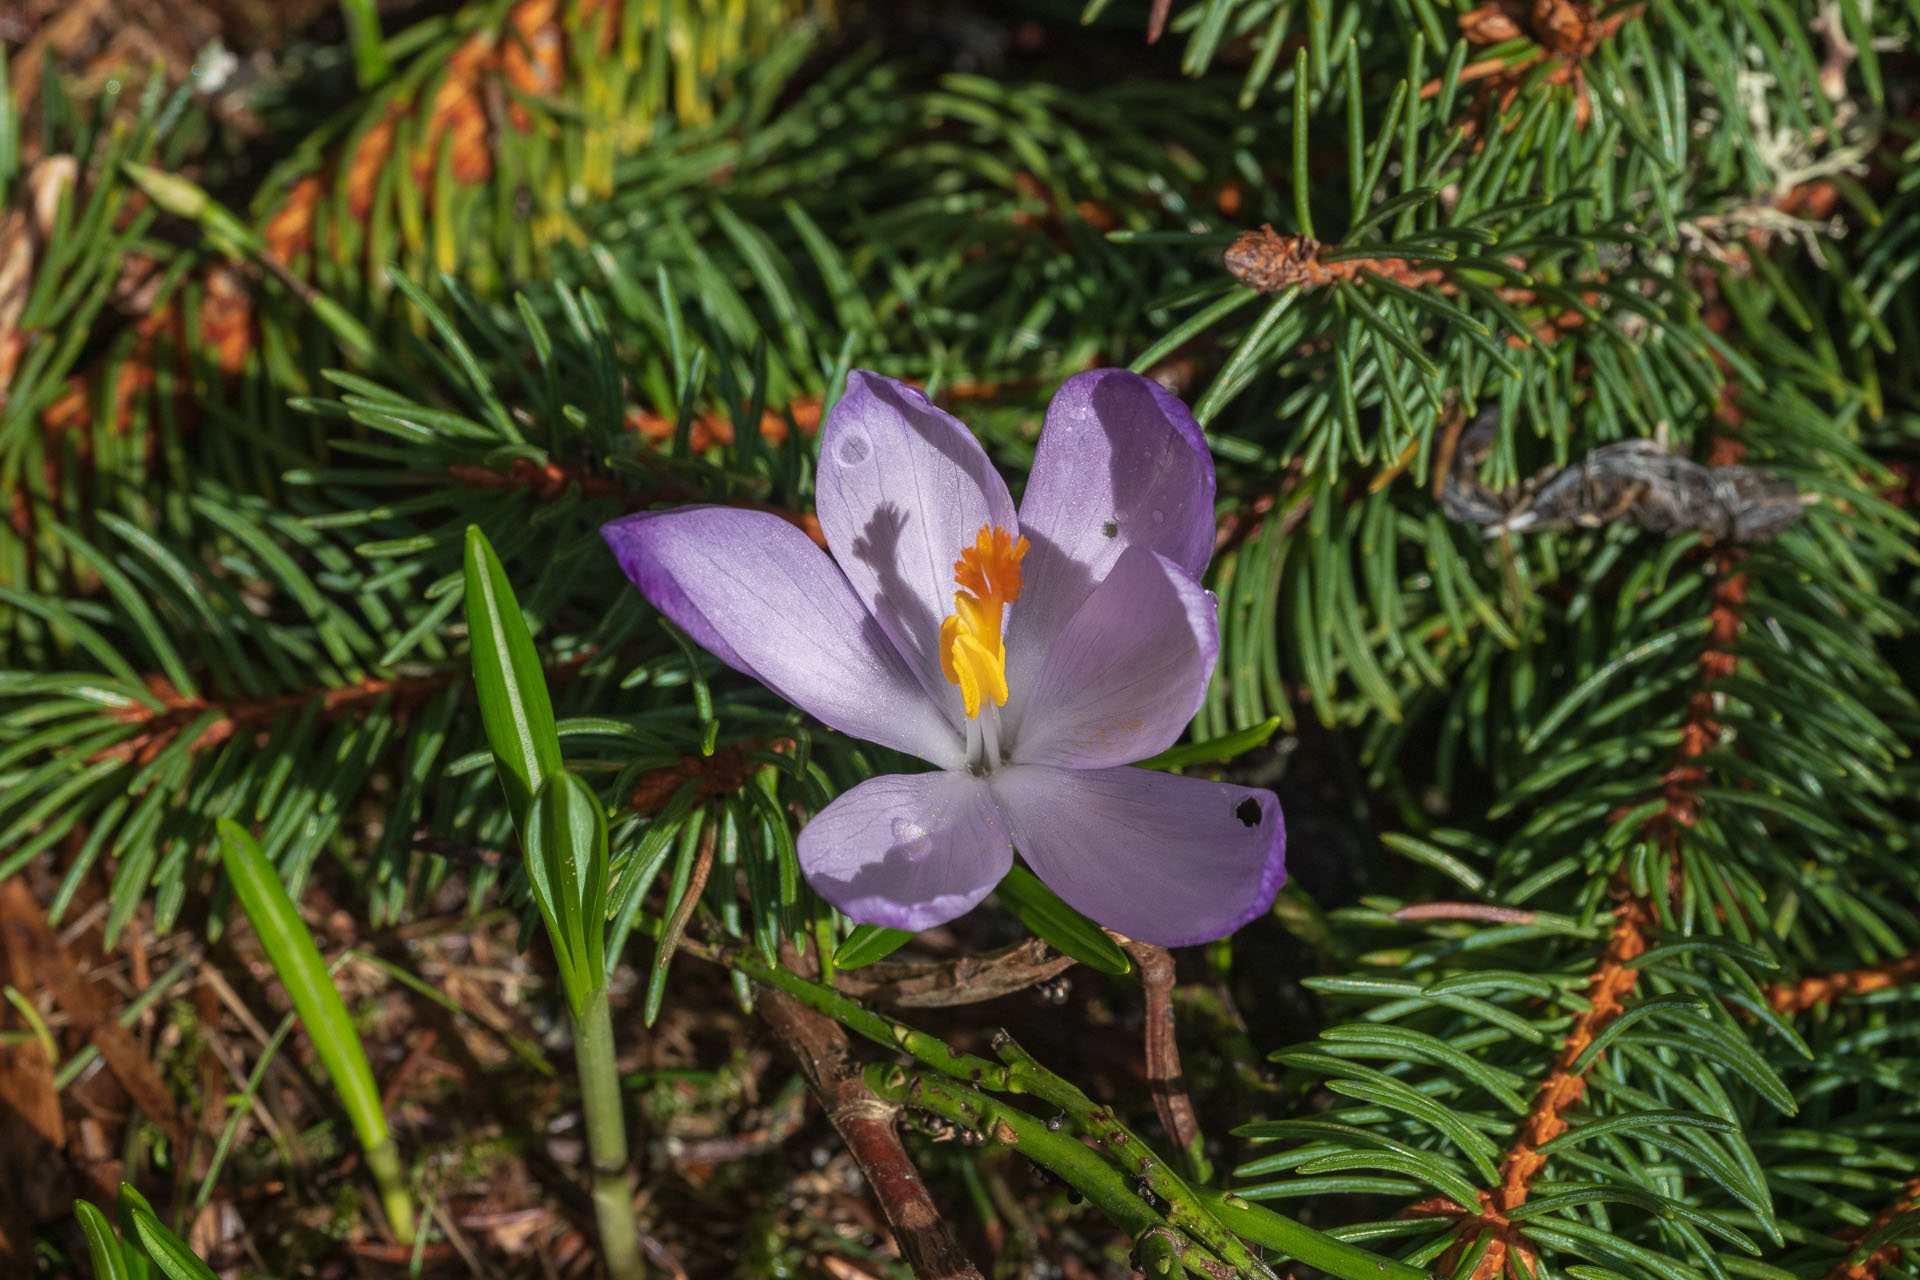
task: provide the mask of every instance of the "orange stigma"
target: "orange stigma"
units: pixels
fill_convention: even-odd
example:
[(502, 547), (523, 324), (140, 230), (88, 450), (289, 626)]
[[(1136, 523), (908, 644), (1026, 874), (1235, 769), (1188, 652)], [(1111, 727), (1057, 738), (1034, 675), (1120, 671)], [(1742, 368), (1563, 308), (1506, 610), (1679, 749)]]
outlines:
[(980, 529), (972, 546), (963, 549), (953, 568), (959, 591), (954, 595), (955, 614), (943, 620), (940, 637), (940, 654), (944, 676), (960, 688), (967, 717), (978, 717), (984, 692), (997, 706), (1006, 704), (1008, 693), (1005, 676), (1005, 654), (1001, 636), (1004, 607), (1019, 597), (1022, 585), (1020, 563), (1028, 548), (1027, 541), (989, 524)]

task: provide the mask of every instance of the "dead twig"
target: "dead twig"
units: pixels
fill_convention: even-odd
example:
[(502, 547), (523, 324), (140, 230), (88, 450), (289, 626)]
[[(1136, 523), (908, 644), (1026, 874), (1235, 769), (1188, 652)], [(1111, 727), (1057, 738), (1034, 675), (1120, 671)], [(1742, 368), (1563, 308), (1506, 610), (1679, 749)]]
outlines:
[(961, 1250), (949, 1227), (941, 1217), (894, 1127), (898, 1109), (874, 1096), (864, 1083), (841, 1026), (778, 991), (763, 989), (755, 1006), (761, 1017), (792, 1053), (812, 1089), (861, 1170), (899, 1244), (903, 1256), (920, 1280), (983, 1280), (980, 1272)]
[(877, 1004), (905, 1007), (947, 1007), (986, 1002), (1050, 980), (1076, 964), (1071, 957), (1051, 954), (1043, 941), (1031, 939), (1007, 948), (938, 962), (881, 962), (836, 974), (836, 986), (843, 992)]
[(1783, 1013), (1798, 1013), (1849, 995), (1862, 994), (1920, 981), (1920, 954), (1877, 965), (1858, 969), (1804, 977), (1796, 981), (1776, 984), (1765, 989), (1769, 1002), (1776, 1011)]
[(1460, 902), (1431, 902), (1409, 905), (1391, 913), (1391, 918), (1397, 921), (1440, 920), (1456, 920), (1523, 925), (1533, 924), (1537, 918), (1536, 912), (1491, 904)]
[(1139, 969), (1144, 997), (1144, 1046), (1146, 1073), (1158, 1117), (1176, 1148), (1197, 1164), (1204, 1162), (1202, 1135), (1184, 1077), (1177, 1040), (1172, 995), (1176, 978), (1176, 965), (1167, 948), (1131, 940), (1123, 945)]
[(1807, 502), (1791, 480), (1756, 467), (1737, 464), (1705, 465), (1671, 452), (1659, 440), (1637, 439), (1601, 446), (1567, 468), (1549, 469), (1510, 489), (1495, 491), (1480, 484), (1476, 472), (1498, 436), (1498, 413), (1483, 412), (1466, 430), (1448, 461), (1439, 499), (1449, 518), (1482, 527), (1490, 535), (1524, 531), (1533, 532), (1631, 522), (1653, 533), (1701, 532), (1724, 544), (1764, 541), (1801, 519)]

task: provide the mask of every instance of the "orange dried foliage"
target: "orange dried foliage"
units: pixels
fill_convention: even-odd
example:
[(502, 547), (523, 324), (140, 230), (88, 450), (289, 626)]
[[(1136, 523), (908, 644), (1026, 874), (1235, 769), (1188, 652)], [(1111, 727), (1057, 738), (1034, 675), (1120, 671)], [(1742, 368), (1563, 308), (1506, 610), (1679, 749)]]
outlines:
[[(732, 419), (722, 412), (710, 411), (696, 416), (690, 425), (689, 447), (697, 454), (717, 445), (724, 447), (734, 444), (736, 436)], [(664, 442), (672, 438), (677, 425), (675, 418), (639, 409), (628, 412), (627, 426), (651, 441)], [(798, 397), (786, 407), (803, 436), (811, 436), (817, 431), (821, 421), (823, 406), (816, 397)], [(768, 409), (762, 413), (760, 429), (763, 439), (772, 444), (784, 443), (789, 433), (786, 415)]]
[[(1896, 1241), (1878, 1249), (1859, 1262), (1842, 1261), (1828, 1271), (1822, 1280), (1876, 1280), (1882, 1270), (1897, 1260), (1904, 1246), (1902, 1242)], [(1882, 1229), (1899, 1217), (1920, 1206), (1920, 1176), (1908, 1180), (1897, 1198), (1879, 1213), (1867, 1227), (1859, 1232), (1857, 1238), (1865, 1238)]]
[[(1014, 175), (1015, 184), (1023, 195), (1045, 205), (1045, 213), (1038, 214), (1025, 210), (1015, 210), (1010, 219), (1015, 226), (1040, 230), (1062, 250), (1070, 250), (1072, 245), (1058, 201), (1039, 179), (1030, 173), (1022, 171)], [(1119, 216), (1109, 207), (1088, 200), (1078, 200), (1073, 203), (1074, 215), (1103, 235), (1119, 226)]]

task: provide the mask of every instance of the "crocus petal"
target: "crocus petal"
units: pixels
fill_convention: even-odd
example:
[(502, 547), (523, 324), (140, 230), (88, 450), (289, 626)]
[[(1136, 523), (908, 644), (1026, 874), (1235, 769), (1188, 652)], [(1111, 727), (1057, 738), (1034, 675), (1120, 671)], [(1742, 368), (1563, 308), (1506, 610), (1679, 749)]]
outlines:
[(1008, 683), (1016, 688), (1036, 676), (1053, 638), (1128, 547), (1140, 546), (1167, 556), (1196, 578), (1206, 569), (1214, 534), (1214, 468), (1203, 436), (1185, 405), (1147, 378), (1119, 369), (1097, 369), (1074, 376), (1060, 387), (1050, 403), (1019, 513), (1021, 531), (1030, 544), (1023, 566), (1023, 592), (1007, 619)]
[(1167, 557), (1135, 545), (1122, 555), (1054, 640), (1033, 684), (1003, 711), (1003, 727), (1014, 762), (1059, 765), (1088, 769), (1125, 764), (1159, 752), (1176, 741), (1201, 704), (1218, 652), (1217, 608), (1213, 599), (1186, 570)]
[(1022, 857), (1055, 893), (1086, 916), (1132, 938), (1165, 946), (1191, 945), (1221, 937), (1266, 912), (1284, 879), (1285, 831), (1278, 801), (1272, 792), (1134, 768), (1084, 771), (1018, 764), (993, 773), (989, 782)]
[(855, 921), (917, 931), (946, 922), (976, 905), (1011, 868), (1012, 852), (1008, 834), (985, 782), (963, 771), (943, 771), (914, 775), (885, 775), (865, 781), (832, 802), (804, 827), (798, 839), (798, 859), (809, 882), (820, 895)]
[(857, 594), (956, 725), (962, 719), (958, 690), (943, 676), (937, 644), (942, 620), (954, 612), (955, 562), (985, 524), (1016, 531), (1016, 513), (1005, 484), (971, 433), (955, 418), (931, 405), (921, 392), (896, 380), (858, 370), (848, 373), (846, 390), (824, 422), (816, 487), (817, 514), (828, 545)]
[(943, 713), (930, 700), (829, 557), (793, 525), (770, 513), (710, 505), (632, 516), (609, 523), (601, 530), (623, 569), (652, 604), (709, 651), (831, 727), (951, 767), (961, 763), (964, 745)]

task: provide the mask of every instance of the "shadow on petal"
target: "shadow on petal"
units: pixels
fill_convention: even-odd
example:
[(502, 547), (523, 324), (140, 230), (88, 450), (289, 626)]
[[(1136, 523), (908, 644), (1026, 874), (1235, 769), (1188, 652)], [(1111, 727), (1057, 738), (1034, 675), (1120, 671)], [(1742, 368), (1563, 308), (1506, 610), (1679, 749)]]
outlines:
[(799, 834), (799, 857), (802, 868), (816, 892), (857, 922), (914, 930), (927, 928), (958, 916), (984, 898), (1012, 864), (1011, 840), (987, 785), (965, 772), (944, 770), (925, 774), (880, 776), (861, 783), (822, 810)]

